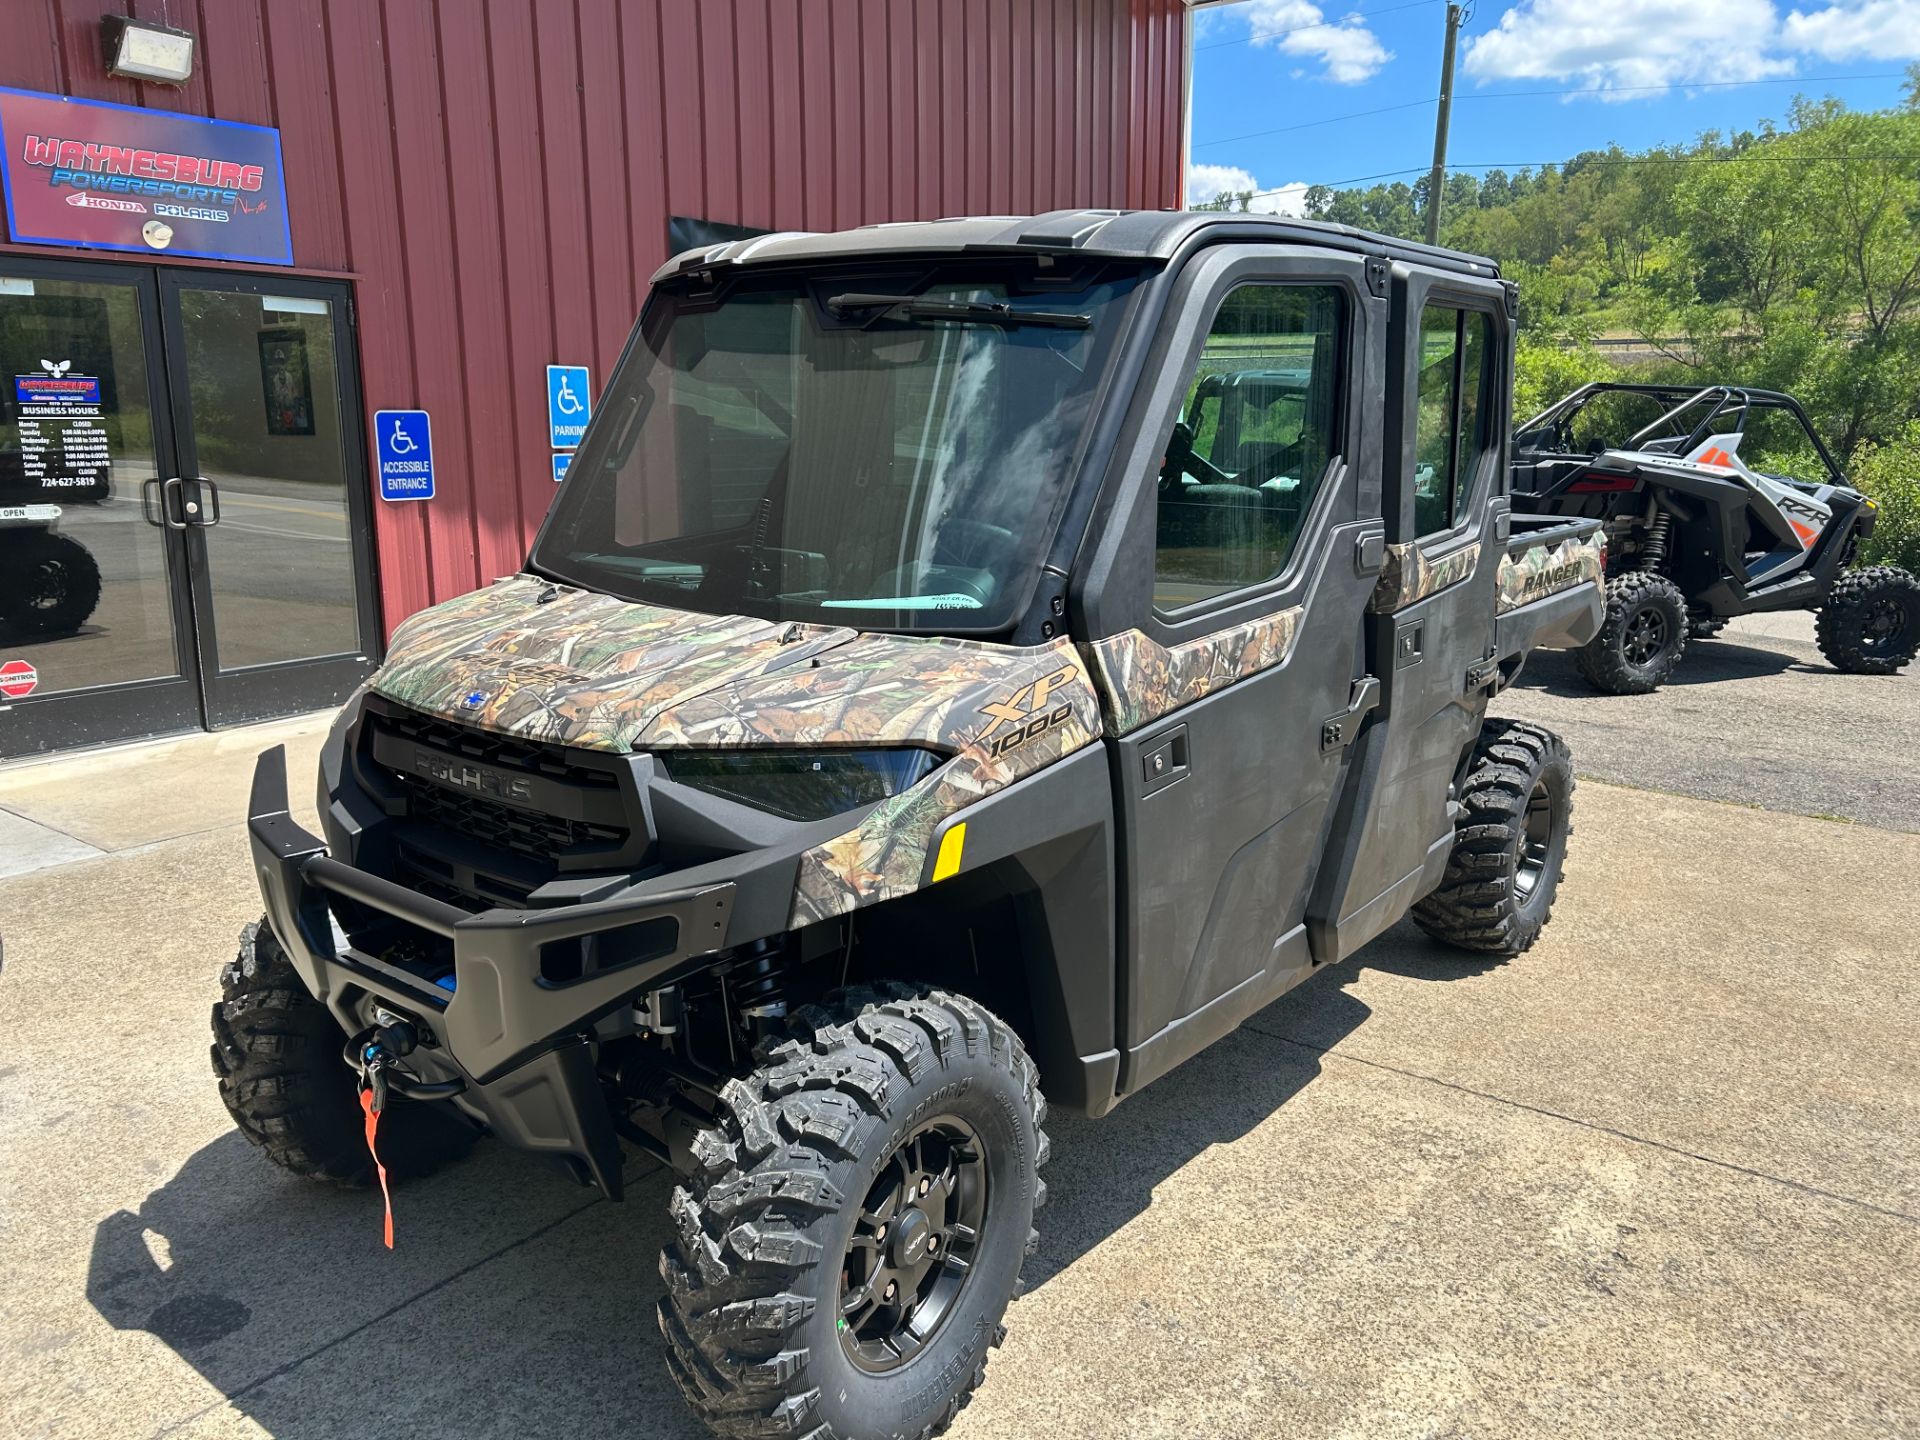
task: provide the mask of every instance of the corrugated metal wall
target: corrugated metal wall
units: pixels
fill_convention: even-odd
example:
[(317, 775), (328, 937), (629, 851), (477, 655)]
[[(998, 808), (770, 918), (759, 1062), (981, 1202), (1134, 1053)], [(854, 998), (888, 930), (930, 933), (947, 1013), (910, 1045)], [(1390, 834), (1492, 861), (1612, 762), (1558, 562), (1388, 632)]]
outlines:
[(432, 502), (378, 507), (378, 546), (386, 623), (515, 569), (552, 493), (543, 378), (546, 363), (590, 363), (597, 388), (618, 354), (652, 271), (666, 256), (669, 214), (775, 229), (815, 229), (966, 213), (1022, 213), (1071, 205), (1160, 207), (1178, 204), (1185, 13), (1182, 0), (409, 0), (137, 0), (131, 13), (194, 30), (201, 42), (197, 73), (183, 90), (106, 78), (99, 59), (102, 0), (8, 0), (0, 84), (277, 126), (282, 132), (297, 267), (354, 275), (367, 409), (421, 405), (434, 415), (439, 494)]

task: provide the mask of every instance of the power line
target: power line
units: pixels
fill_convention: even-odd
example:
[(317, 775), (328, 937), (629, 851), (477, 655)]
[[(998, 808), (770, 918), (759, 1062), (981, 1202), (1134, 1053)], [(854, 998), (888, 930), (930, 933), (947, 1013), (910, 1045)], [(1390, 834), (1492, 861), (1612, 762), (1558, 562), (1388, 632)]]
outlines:
[(1593, 94), (1618, 94), (1681, 89), (1731, 88), (1754, 85), (1819, 84), (1905, 78), (1905, 72), (1879, 72), (1868, 74), (1820, 76), (1792, 76), (1717, 82), (1676, 81), (1658, 85), (1624, 86), (1600, 86), (1580, 88), (1485, 92), (1469, 95), (1455, 96), (1456, 100), (1481, 100), (1549, 96), (1567, 96)]
[(1358, 118), (1431, 105), (1435, 103), (1435, 99), (1429, 98), (1328, 117), (1318, 120), (1196, 143), (1191, 148), (1196, 149), (1301, 130)]
[[(1492, 92), (1454, 96), (1457, 101), (1660, 91), (1675, 88), (1694, 89), (1786, 84), (1824, 84), (1904, 78), (1905, 72), (1878, 72), (1869, 74), (1789, 77), (1677, 85), (1618, 87), (1596, 87)], [(1434, 97), (1332, 116), (1309, 122), (1198, 142), (1191, 146), (1193, 150), (1258, 138), (1435, 104)]]
[(1338, 21), (1322, 20), (1314, 23), (1265, 32), (1259, 32), (1195, 46), (1196, 51), (1254, 42), (1317, 29), (1342, 28), (1348, 20), (1367, 18), (1440, 3), (1444, 0), (1409, 0), (1411, 2), (1364, 11), (1355, 11), (1342, 15)]

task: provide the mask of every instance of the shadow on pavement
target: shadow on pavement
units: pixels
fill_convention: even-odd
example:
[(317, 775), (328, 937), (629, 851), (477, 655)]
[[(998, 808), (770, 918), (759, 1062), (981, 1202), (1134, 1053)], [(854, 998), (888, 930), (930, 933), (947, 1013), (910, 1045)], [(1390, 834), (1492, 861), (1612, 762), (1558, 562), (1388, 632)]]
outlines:
[[(1787, 653), (1719, 640), (1692, 640), (1665, 688), (1707, 684), (1742, 678), (1758, 678), (1793, 671), (1818, 674), (1822, 669)], [(1529, 689), (1564, 698), (1612, 699), (1596, 691), (1580, 676), (1571, 651), (1540, 651), (1531, 656), (1512, 687), (1523, 690)]]
[[(662, 1292), (655, 1263), (667, 1231), (668, 1176), (638, 1164), (630, 1173), (627, 1204), (614, 1206), (524, 1156), (485, 1143), (468, 1162), (395, 1191), (398, 1250), (389, 1256), (378, 1244), (379, 1205), (371, 1193), (322, 1187), (276, 1172), (235, 1132), (206, 1145), (139, 1208), (112, 1215), (95, 1230), (87, 1298), (116, 1329), (147, 1332), (176, 1352), (237, 1409), (275, 1436), (298, 1440), (403, 1432), (424, 1438), (503, 1433), (582, 1434), (636, 1427), (661, 1440), (702, 1435), (670, 1386), (651, 1310)], [(1379, 941), (1358, 959), (1317, 976), (1098, 1122), (1055, 1113), (1041, 1247), (1024, 1272), (1037, 1289), (1150, 1206), (1157, 1186), (1210, 1147), (1243, 1137), (1319, 1076), (1323, 1050), (1361, 1026), (1372, 1012), (1347, 989), (1360, 965), (1438, 980), (1479, 973), (1485, 966), (1446, 958), (1413, 931)]]

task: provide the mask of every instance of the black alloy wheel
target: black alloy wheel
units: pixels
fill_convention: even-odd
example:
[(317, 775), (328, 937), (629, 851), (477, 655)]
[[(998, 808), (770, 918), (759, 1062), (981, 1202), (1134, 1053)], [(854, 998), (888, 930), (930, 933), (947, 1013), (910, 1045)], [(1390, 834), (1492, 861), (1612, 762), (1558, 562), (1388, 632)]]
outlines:
[(1862, 621), (1863, 650), (1872, 655), (1895, 654), (1908, 629), (1905, 606), (1891, 597), (1882, 597), (1874, 602), (1866, 611)]
[(1530, 793), (1524, 818), (1522, 840), (1515, 871), (1514, 888), (1523, 905), (1531, 898), (1547, 872), (1557, 833), (1557, 822), (1554, 797), (1544, 778), (1535, 781)]
[(856, 1366), (871, 1373), (885, 1372), (904, 1363), (931, 1341), (952, 1312), (972, 1269), (989, 1202), (990, 1185), (984, 1148), (974, 1127), (955, 1116), (944, 1116), (921, 1125), (888, 1159), (861, 1206), (843, 1263), (838, 1328), (843, 1349)]
[(1670, 631), (1665, 616), (1657, 606), (1647, 605), (1632, 616), (1623, 637), (1622, 647), (1628, 661), (1637, 666), (1645, 666), (1667, 646)]

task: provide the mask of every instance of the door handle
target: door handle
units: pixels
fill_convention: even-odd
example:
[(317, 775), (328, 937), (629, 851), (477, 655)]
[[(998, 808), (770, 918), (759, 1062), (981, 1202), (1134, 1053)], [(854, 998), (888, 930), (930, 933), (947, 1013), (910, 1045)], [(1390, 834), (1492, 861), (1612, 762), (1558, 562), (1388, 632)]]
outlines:
[(1341, 713), (1323, 720), (1320, 747), (1322, 755), (1343, 749), (1350, 744), (1358, 732), (1361, 720), (1378, 705), (1381, 694), (1380, 680), (1371, 675), (1364, 675), (1353, 682), (1347, 709)]
[(175, 519), (175, 498), (183, 495), (186, 482), (182, 477), (171, 477), (159, 483), (159, 502), (158, 509), (161, 523), (167, 528), (182, 530), (189, 528), (185, 518)]

